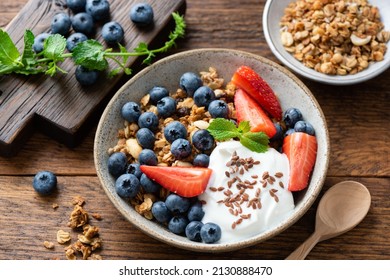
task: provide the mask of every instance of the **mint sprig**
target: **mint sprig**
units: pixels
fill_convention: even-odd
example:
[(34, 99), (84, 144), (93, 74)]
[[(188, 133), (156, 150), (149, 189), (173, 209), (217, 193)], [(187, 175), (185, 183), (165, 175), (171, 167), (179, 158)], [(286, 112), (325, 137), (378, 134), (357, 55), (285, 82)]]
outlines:
[[(157, 53), (165, 52), (175, 46), (177, 40), (184, 37), (186, 25), (184, 17), (175, 12), (171, 14), (175, 22), (175, 29), (169, 34), (169, 39), (162, 47), (155, 49), (150, 49), (146, 43), (142, 42), (132, 51), (128, 51), (124, 46), (118, 45), (119, 52), (114, 52), (112, 48), (106, 48), (99, 42), (95, 40), (87, 40), (77, 45), (71, 53), (66, 52), (66, 39), (62, 36), (58, 34), (49, 36), (45, 41), (43, 51), (38, 54), (33, 52), (32, 47), (34, 40), (34, 35), (30, 30), (26, 30), (24, 37), (24, 50), (21, 55), (17, 48), (6, 31), (0, 29), (0, 75), (11, 74), (19, 74), (30, 75), (42, 73), (52, 76), (59, 72), (66, 73), (59, 65), (66, 59), (72, 58), (76, 65), (80, 65), (90, 70), (96, 70), (101, 71), (108, 70), (108, 76), (111, 77), (119, 74), (122, 72), (128, 75), (132, 73), (131, 69), (127, 67), (128, 57), (143, 56), (147, 57), (143, 61), (144, 64), (150, 64)], [(109, 70), (109, 60), (113, 61), (119, 66)]]
[(210, 124), (208, 128), (209, 133), (213, 136), (216, 141), (224, 141), (236, 138), (238, 138), (241, 144), (246, 147), (252, 151), (260, 153), (266, 152), (268, 150), (269, 138), (265, 133), (261, 132), (250, 132), (250, 125), (249, 121), (243, 121), (239, 123), (238, 128), (234, 123), (229, 120), (222, 118), (215, 118)]

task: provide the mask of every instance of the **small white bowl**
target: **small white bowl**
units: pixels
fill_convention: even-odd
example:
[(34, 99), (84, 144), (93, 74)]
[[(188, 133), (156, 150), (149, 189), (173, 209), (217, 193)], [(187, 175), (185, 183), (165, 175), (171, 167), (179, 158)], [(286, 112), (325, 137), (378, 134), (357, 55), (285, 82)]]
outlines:
[[(387, 43), (388, 48), (383, 61), (373, 63), (366, 69), (356, 74), (343, 76), (337, 75), (327, 75), (316, 71), (304, 65), (287, 52), (282, 44), (280, 36), (280, 21), (288, 4), (297, 0), (267, 0), (264, 8), (263, 17), (263, 29), (266, 40), (271, 50), (278, 59), (287, 67), (294, 72), (307, 78), (322, 83), (336, 85), (347, 85), (360, 83), (366, 81), (375, 77), (382, 73), (390, 67), (390, 42)], [(370, 4), (378, 7), (381, 15), (381, 19), (385, 26), (385, 30), (390, 31), (390, 1), (376, 0), (369, 0)]]
[[(96, 170), (102, 186), (110, 200), (123, 216), (134, 225), (145, 233), (163, 242), (181, 248), (194, 251), (211, 252), (231, 251), (250, 246), (268, 239), (282, 232), (301, 218), (315, 201), (321, 190), (327, 171), (329, 159), (329, 138), (326, 120), (320, 107), (308, 88), (298, 79), (286, 69), (265, 58), (241, 51), (222, 49), (199, 49), (175, 54), (163, 59), (144, 69), (133, 77), (117, 92), (109, 103), (100, 119), (95, 137), (94, 148), (94, 157)], [(185, 237), (174, 234), (165, 227), (154, 221), (148, 220), (136, 212), (129, 203), (117, 195), (115, 188), (115, 180), (109, 173), (107, 167), (108, 149), (116, 145), (118, 129), (123, 128), (124, 121), (121, 116), (121, 107), (128, 101), (138, 102), (153, 86), (158, 85), (166, 87), (170, 92), (176, 91), (179, 86), (179, 81), (182, 74), (189, 71), (195, 72), (206, 71), (212, 66), (216, 68), (220, 77), (224, 78), (227, 83), (237, 68), (243, 64), (253, 68), (257, 72), (267, 81), (276, 93), (284, 110), (290, 107), (295, 107), (301, 110), (305, 117), (315, 128), (318, 145), (317, 157), (311, 180), (307, 189), (295, 196), (296, 206), (292, 214), (274, 227), (242, 241), (234, 241), (221, 244), (205, 244), (191, 241)]]

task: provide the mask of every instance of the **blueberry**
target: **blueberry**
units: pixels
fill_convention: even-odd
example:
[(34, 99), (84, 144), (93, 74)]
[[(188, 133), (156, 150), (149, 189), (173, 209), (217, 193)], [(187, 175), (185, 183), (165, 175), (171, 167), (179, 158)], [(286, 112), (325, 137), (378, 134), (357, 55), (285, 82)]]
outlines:
[(77, 13), (85, 10), (86, 0), (66, 0), (67, 7), (72, 10), (73, 13)]
[(179, 160), (187, 157), (191, 154), (192, 150), (192, 148), (191, 144), (188, 140), (181, 138), (179, 138), (172, 142), (170, 150), (174, 157)]
[(34, 42), (32, 46), (32, 47), (35, 53), (39, 53), (43, 51), (44, 47), (44, 41), (51, 35), (48, 33), (42, 33), (38, 35), (34, 38)]
[(186, 212), (189, 209), (190, 205), (190, 201), (189, 199), (173, 193), (169, 194), (171, 195), (168, 195), (165, 201), (165, 203), (167, 207), (174, 215), (178, 214), (182, 214)]
[(288, 129), (284, 134), (284, 138), (285, 137), (295, 132), (294, 128), (292, 128)]
[(66, 40), (66, 47), (70, 53), (71, 52), (72, 52), (76, 45), (82, 42), (87, 40), (88, 39), (87, 36), (82, 33), (77, 32), (70, 35)]
[(139, 164), (141, 165), (145, 165), (156, 166), (158, 162), (156, 154), (152, 151), (154, 150), (147, 149), (143, 149), (140, 153), (138, 159)]
[(167, 96), (168, 97), (164, 97), (157, 102), (157, 107), (158, 115), (164, 118), (168, 117), (172, 115), (176, 112), (176, 102), (174, 98)]
[(139, 117), (138, 122), (138, 126), (141, 128), (146, 127), (144, 128), (149, 128), (150, 130), (154, 132), (158, 129), (159, 121), (157, 115), (152, 112), (143, 112)]
[(135, 175), (131, 174), (123, 174), (117, 178), (115, 184), (115, 189), (118, 195), (123, 198), (128, 199), (134, 198), (136, 196), (140, 189), (140, 184), (139, 180)]
[(283, 137), (283, 130), (282, 126), (278, 123), (274, 123), (276, 129), (276, 133), (270, 140), (274, 141), (277, 140), (281, 140)]
[(203, 85), (202, 81), (198, 75), (192, 72), (186, 72), (181, 76), (179, 86), (180, 84), (180, 88), (184, 90), (190, 98), (191, 97), (192, 97), (197, 89)]
[(51, 22), (51, 30), (53, 34), (60, 34), (64, 36), (68, 34), (70, 30), (71, 24), (71, 20), (68, 14), (64, 13), (59, 13), (55, 15), (54, 16)]
[(211, 101), (215, 100), (216, 97), (214, 92), (210, 87), (206, 86), (201, 86), (195, 91), (193, 96), (195, 104), (199, 107), (205, 107), (207, 108), (211, 102)]
[(48, 195), (52, 193), (55, 189), (57, 185), (57, 178), (55, 174), (49, 171), (40, 171), (34, 176), (33, 183), (33, 187), (35, 191), (42, 195)]
[(148, 177), (147, 178), (146, 174), (142, 174), (140, 180), (141, 185), (143, 188), (145, 192), (150, 193), (156, 193), (160, 191), (161, 187), (158, 183), (152, 180)]
[(309, 123), (301, 120), (301, 121), (296, 122), (294, 126), (294, 130), (297, 132), (303, 132), (313, 136), (315, 135), (315, 131), (313, 126)]
[(109, 157), (107, 163), (108, 170), (111, 175), (115, 177), (118, 177), (126, 172), (127, 162), (127, 158), (125, 154), (121, 152), (114, 152), (116, 153), (112, 153)]
[(124, 31), (122, 27), (118, 22), (114, 21), (110, 21), (110, 22), (104, 24), (103, 28), (102, 29), (102, 36), (106, 43), (110, 45), (114, 45), (121, 42), (123, 39), (124, 35)]
[(205, 129), (200, 129), (195, 132), (192, 137), (192, 142), (196, 149), (200, 150), (201, 151), (207, 151), (211, 149), (214, 145), (214, 139), (212, 135)]
[(200, 235), (200, 231), (203, 225), (203, 223), (199, 221), (192, 221), (186, 226), (185, 230), (185, 234), (188, 239), (192, 241), (199, 242), (203, 241), (202, 240)]
[(187, 136), (187, 130), (185, 126), (181, 123), (178, 121), (171, 121), (164, 129), (164, 136), (169, 143), (171, 143), (177, 139), (181, 138), (185, 139)]
[(221, 229), (217, 224), (213, 223), (210, 222), (203, 225), (200, 231), (200, 235), (203, 242), (208, 243), (214, 243), (221, 239)]
[(183, 216), (175, 216), (171, 218), (168, 224), (168, 229), (172, 232), (178, 235), (181, 235), (185, 233), (185, 229), (189, 222), (187, 218)]
[(212, 118), (228, 118), (229, 112), (229, 108), (226, 102), (222, 100), (212, 100), (208, 106), (208, 110)]
[(191, 205), (188, 211), (187, 216), (189, 221), (201, 221), (203, 218), (205, 214), (204, 209), (203, 211), (202, 204), (198, 201)]
[(194, 157), (193, 164), (194, 166), (203, 167), (207, 167), (209, 166), (209, 162), (210, 160), (209, 155), (205, 154), (198, 154)]
[(92, 16), (94, 20), (98, 20), (96, 21), (103, 20), (109, 18), (110, 12), (110, 6), (108, 1), (106, 0), (87, 0), (85, 8), (86, 12)]
[(131, 7), (130, 11), (129, 16), (132, 22), (139, 26), (145, 26), (149, 25), (153, 23), (154, 15), (153, 9), (149, 4), (145, 3), (140, 3)]
[(80, 84), (84, 86), (88, 86), (92, 85), (97, 82), (99, 76), (99, 72), (95, 70), (89, 70), (86, 68), (80, 65), (77, 65), (75, 73), (76, 79)]
[(138, 120), (141, 114), (141, 109), (138, 103), (134, 102), (128, 102), (124, 104), (121, 109), (121, 114), (123, 118), (129, 122), (138, 122)]
[(72, 28), (73, 28), (75, 32), (79, 32), (85, 34), (90, 35), (94, 33), (94, 21), (91, 15), (85, 12), (80, 12), (82, 13), (78, 13), (72, 17)]
[(155, 86), (149, 91), (150, 99), (151, 103), (155, 105), (156, 105), (158, 101), (165, 97), (169, 96), (169, 91), (164, 87), (159, 86)]
[(141, 128), (137, 131), (136, 136), (136, 138), (139, 144), (144, 148), (149, 149), (153, 149), (155, 140), (155, 136), (153, 132), (150, 129), (146, 128)]
[(289, 108), (284, 112), (283, 119), (285, 123), (288, 128), (293, 128), (295, 124), (297, 121), (302, 120), (302, 115), (299, 109), (295, 108)]
[(161, 223), (168, 223), (172, 217), (172, 215), (168, 208), (166, 207), (165, 202), (161, 201), (155, 201), (157, 202), (153, 203), (151, 211), (156, 220)]
[(140, 179), (143, 173), (142, 172), (140, 169), (140, 164), (136, 163), (132, 163), (127, 166), (126, 173), (135, 175), (138, 179)]

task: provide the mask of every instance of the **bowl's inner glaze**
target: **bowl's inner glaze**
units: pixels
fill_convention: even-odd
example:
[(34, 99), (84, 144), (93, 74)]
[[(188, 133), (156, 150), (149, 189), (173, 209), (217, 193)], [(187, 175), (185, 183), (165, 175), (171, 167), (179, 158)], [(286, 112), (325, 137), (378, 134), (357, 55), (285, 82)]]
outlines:
[[(212, 252), (233, 250), (249, 246), (267, 239), (279, 233), (297, 221), (310, 207), (320, 192), (327, 171), (329, 154), (329, 142), (326, 122), (323, 114), (316, 100), (307, 88), (292, 74), (278, 65), (264, 58), (244, 52), (221, 49), (201, 49), (177, 54), (161, 60), (143, 70), (127, 82), (114, 96), (103, 113), (97, 129), (94, 148), (95, 164), (100, 181), (109, 198), (121, 213), (132, 223), (147, 234), (161, 241), (178, 247), (196, 251)], [(275, 228), (270, 229), (245, 241), (222, 244), (206, 244), (193, 242), (184, 237), (173, 234), (156, 222), (148, 220), (136, 212), (131, 205), (116, 194), (114, 186), (115, 182), (114, 178), (109, 174), (107, 169), (108, 149), (116, 145), (118, 129), (123, 128), (124, 122), (121, 116), (120, 111), (123, 104), (129, 101), (138, 102), (155, 85), (164, 86), (172, 92), (178, 88), (180, 76), (184, 73), (190, 71), (194, 72), (207, 71), (210, 66), (216, 68), (220, 77), (225, 78), (225, 83), (229, 81), (236, 69), (242, 65), (248, 65), (260, 74), (270, 85), (278, 96), (283, 110), (292, 107), (300, 108), (306, 119), (311, 121), (315, 129), (318, 143), (318, 153), (310, 184), (305, 192), (296, 196), (296, 207), (291, 217), (281, 223)]]

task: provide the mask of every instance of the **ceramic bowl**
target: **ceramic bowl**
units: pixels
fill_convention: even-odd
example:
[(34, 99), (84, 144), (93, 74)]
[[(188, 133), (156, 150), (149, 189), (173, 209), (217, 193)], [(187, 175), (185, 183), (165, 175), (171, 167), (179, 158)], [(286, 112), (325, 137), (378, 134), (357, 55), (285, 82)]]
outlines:
[[(287, 52), (282, 44), (280, 36), (280, 21), (288, 4), (296, 0), (267, 0), (263, 14), (263, 29), (266, 40), (270, 48), (274, 54), (281, 62), (283, 64), (295, 73), (302, 76), (315, 81), (327, 84), (338, 85), (348, 85), (360, 83), (366, 81), (375, 77), (382, 73), (390, 67), (390, 51), (387, 51), (383, 61), (373, 63), (366, 69), (356, 74), (343, 76), (337, 75), (328, 75), (320, 73), (304, 65)], [(385, 26), (385, 30), (390, 31), (390, 1), (370, 0), (371, 5), (378, 7), (381, 15), (381, 19)], [(390, 49), (390, 41), (386, 44)]]
[[(129, 80), (114, 96), (103, 113), (99, 122), (94, 143), (94, 159), (98, 177), (107, 195), (114, 205), (127, 220), (146, 234), (158, 240), (177, 247), (194, 251), (211, 252), (231, 251), (253, 245), (268, 239), (282, 232), (301, 218), (313, 203), (320, 192), (327, 172), (329, 157), (329, 139), (327, 125), (322, 110), (310, 91), (303, 83), (286, 69), (271, 61), (259, 56), (244, 52), (225, 49), (198, 49), (175, 54), (163, 59), (144, 69)], [(115, 146), (117, 142), (117, 133), (119, 129), (123, 128), (124, 122), (121, 116), (121, 107), (128, 101), (138, 101), (155, 85), (164, 86), (173, 93), (179, 86), (179, 80), (182, 74), (188, 71), (196, 72), (207, 71), (211, 65), (216, 68), (220, 76), (229, 81), (236, 69), (242, 65), (248, 65), (256, 71), (267, 81), (277, 94), (280, 100), (282, 108), (295, 107), (300, 109), (315, 128), (318, 141), (318, 153), (310, 184), (307, 189), (296, 197), (296, 206), (291, 215), (274, 227), (243, 241), (220, 244), (209, 244), (194, 242), (184, 237), (172, 233), (165, 227), (154, 221), (148, 220), (136, 212), (130, 204), (117, 195), (114, 185), (116, 180), (107, 171), (108, 149)]]

